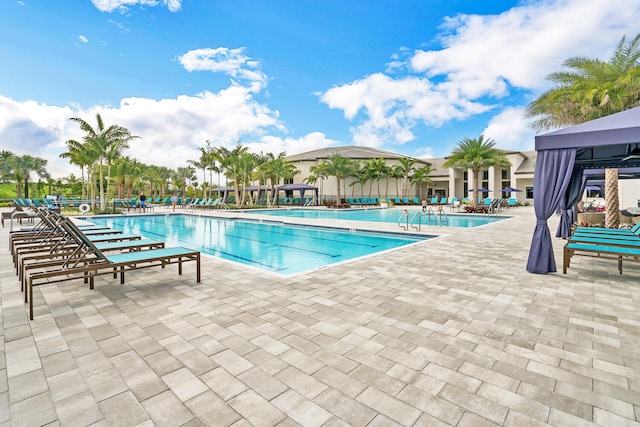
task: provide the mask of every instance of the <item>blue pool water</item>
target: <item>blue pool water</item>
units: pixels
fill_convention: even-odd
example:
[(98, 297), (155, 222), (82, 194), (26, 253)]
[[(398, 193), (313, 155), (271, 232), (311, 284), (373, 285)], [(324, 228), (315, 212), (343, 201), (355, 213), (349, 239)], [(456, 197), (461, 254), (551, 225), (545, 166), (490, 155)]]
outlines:
[[(247, 213), (251, 213), (275, 216), (288, 217), (311, 218), (366, 221), (379, 222), (391, 222), (396, 223), (402, 214), (402, 209), (300, 209), (290, 209), (270, 209), (250, 211), (244, 211)], [(446, 215), (448, 223), (443, 225), (458, 227), (475, 227), (502, 220), (507, 217), (481, 215), (449, 214), (445, 212), (442, 216)], [(415, 213), (421, 210), (420, 206), (412, 208), (408, 208), (409, 214), (410, 220)], [(436, 225), (435, 219), (431, 216), (431, 225)], [(426, 218), (422, 217), (422, 225), (426, 225)]]
[(188, 215), (150, 215), (138, 216), (90, 217), (90, 221), (98, 225), (103, 225), (149, 238), (165, 241), (168, 246), (180, 246), (193, 249), (225, 259), (283, 274), (291, 274), (422, 241), (429, 237), (407, 236), (344, 231), (327, 228), (295, 226), (243, 220), (226, 219)]

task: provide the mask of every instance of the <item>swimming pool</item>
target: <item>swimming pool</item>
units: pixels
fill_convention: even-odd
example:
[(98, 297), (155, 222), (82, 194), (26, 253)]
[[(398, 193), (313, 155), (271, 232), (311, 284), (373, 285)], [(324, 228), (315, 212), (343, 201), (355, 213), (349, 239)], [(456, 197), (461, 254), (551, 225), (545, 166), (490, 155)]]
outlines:
[[(287, 217), (310, 218), (342, 220), (349, 220), (379, 222), (391, 222), (396, 223), (402, 214), (403, 209), (394, 208), (386, 209), (307, 209), (300, 208), (285, 209), (271, 209), (244, 211), (246, 213), (250, 213), (275, 216)], [(463, 227), (475, 227), (502, 220), (508, 217), (498, 216), (477, 215), (469, 214), (447, 214), (445, 211), (442, 215), (447, 217), (447, 222), (444, 226)], [(415, 213), (421, 211), (420, 207), (408, 208), (410, 219)], [(426, 219), (422, 218), (422, 225), (426, 225)], [(431, 217), (432, 225), (435, 225), (434, 218)]]
[(229, 219), (201, 216), (174, 214), (168, 215), (121, 216), (86, 218), (93, 223), (154, 239), (165, 241), (167, 245), (187, 247), (214, 256), (286, 275), (300, 272), (419, 242), (434, 236), (423, 237), (395, 234), (383, 234), (363, 232), (353, 232), (329, 228), (298, 226), (248, 220)]

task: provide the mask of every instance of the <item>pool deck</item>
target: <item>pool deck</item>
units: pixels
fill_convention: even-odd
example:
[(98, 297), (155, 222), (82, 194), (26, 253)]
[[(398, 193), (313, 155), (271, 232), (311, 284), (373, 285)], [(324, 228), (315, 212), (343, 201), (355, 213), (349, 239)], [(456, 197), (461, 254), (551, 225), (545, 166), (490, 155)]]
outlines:
[[(79, 281), (37, 287), (34, 291), (35, 317), (31, 323), (8, 251), (8, 227), (0, 229), (0, 426), (72, 425), (219, 426), (589, 426), (637, 426), (640, 421), (640, 263), (625, 262), (623, 275), (618, 274), (616, 261), (575, 256), (567, 275), (561, 273), (563, 240), (553, 239), (559, 274), (533, 275), (524, 270), (535, 220), (532, 207), (521, 207), (504, 212), (513, 218), (474, 228), (422, 227), (422, 233), (440, 236), (414, 245), (285, 278), (204, 255), (201, 284), (196, 284), (193, 266), (186, 263), (181, 277), (173, 266), (129, 273), (125, 286), (107, 276), (97, 279), (94, 291)], [(348, 222), (343, 227), (401, 231), (396, 224)], [(286, 222), (335, 226), (337, 221), (286, 218)], [(238, 217), (237, 212), (203, 212), (197, 213)], [(559, 219), (555, 215), (549, 221), (553, 236)]]

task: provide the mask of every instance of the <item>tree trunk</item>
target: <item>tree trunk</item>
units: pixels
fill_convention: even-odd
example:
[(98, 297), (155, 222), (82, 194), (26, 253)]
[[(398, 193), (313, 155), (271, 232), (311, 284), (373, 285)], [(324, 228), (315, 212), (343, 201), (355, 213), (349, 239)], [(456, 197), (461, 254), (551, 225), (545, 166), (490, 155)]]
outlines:
[(618, 169), (613, 168), (605, 169), (605, 201), (606, 205), (605, 216), (605, 224), (607, 228), (618, 228), (620, 224), (619, 211), (618, 177)]

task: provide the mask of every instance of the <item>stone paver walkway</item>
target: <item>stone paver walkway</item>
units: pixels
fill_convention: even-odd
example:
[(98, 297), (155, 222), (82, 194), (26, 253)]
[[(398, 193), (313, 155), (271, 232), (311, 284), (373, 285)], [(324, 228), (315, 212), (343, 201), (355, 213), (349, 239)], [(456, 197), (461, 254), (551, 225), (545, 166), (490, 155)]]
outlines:
[[(125, 286), (110, 278), (99, 278), (92, 292), (80, 280), (35, 288), (35, 319), (30, 322), (8, 252), (8, 228), (0, 230), (0, 426), (72, 425), (218, 426), (528, 426), (639, 425), (640, 417), (640, 264), (625, 262), (624, 275), (618, 275), (615, 261), (576, 257), (567, 274), (534, 275), (524, 271), (535, 220), (531, 206), (507, 211), (514, 218), (474, 229), (430, 228), (425, 231), (442, 236), (419, 244), (290, 277), (279, 276), (204, 256), (202, 283), (196, 284), (192, 266), (187, 264), (182, 277), (173, 268), (144, 270), (128, 274)], [(562, 240), (554, 239), (556, 258), (560, 271)], [(372, 228), (398, 231), (396, 224), (369, 224)], [(549, 221), (555, 235), (556, 216)], [(363, 228), (362, 222), (345, 226)]]

